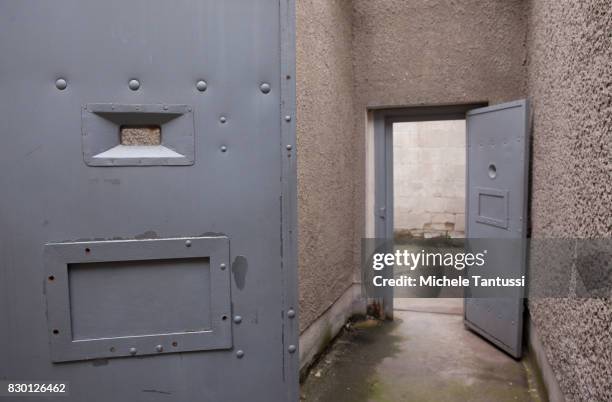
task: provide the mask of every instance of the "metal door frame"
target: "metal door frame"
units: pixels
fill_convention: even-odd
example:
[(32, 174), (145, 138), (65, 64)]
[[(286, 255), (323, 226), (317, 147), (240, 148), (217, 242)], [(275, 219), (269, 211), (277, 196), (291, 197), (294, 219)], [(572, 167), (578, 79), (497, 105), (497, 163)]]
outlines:
[(281, 114), (283, 118), (279, 142), (282, 163), (281, 172), (281, 268), (283, 303), (282, 309), (283, 329), (283, 355), (284, 377), (288, 401), (299, 401), (299, 318), (297, 243), (297, 186), (296, 139), (296, 86), (295, 82), (296, 68), (296, 7), (295, 0), (280, 0), (280, 29), (281, 77), (279, 77), (281, 86)]
[[(466, 113), (470, 110), (487, 106), (488, 102), (447, 105), (433, 105), (408, 107), (370, 108), (373, 112), (374, 134), (374, 160), (375, 194), (374, 211), (367, 212), (374, 214), (375, 239), (392, 240), (394, 223), (393, 180), (393, 123), (450, 120), (466, 120)], [(385, 315), (388, 319), (393, 319), (393, 288), (385, 287), (382, 300)]]

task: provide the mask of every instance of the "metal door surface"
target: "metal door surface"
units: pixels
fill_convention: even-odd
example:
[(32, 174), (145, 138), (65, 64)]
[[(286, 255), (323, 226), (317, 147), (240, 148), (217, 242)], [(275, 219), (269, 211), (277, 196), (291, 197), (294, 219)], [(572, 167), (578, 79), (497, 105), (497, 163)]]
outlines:
[[(526, 245), (529, 144), (527, 120), (528, 116), (527, 101), (517, 101), (473, 110), (467, 113), (467, 192), (466, 197), (467, 209), (467, 237), (477, 244), (488, 248), (485, 268), (489, 276), (499, 275), (506, 278), (520, 278), (526, 272)], [(465, 322), (467, 326), (516, 358), (521, 356), (522, 348), (523, 289), (519, 287), (509, 290), (505, 288), (503, 297), (491, 297), (490, 291), (475, 288), (472, 284), (465, 300)]]
[[(0, 381), (69, 381), (69, 396), (46, 396), (47, 400), (78, 401), (298, 401), (298, 323), (297, 316), (294, 79), (294, 0), (129, 0), (85, 1), (0, 0), (0, 326)], [(18, 400), (39, 400), (25, 395)]]

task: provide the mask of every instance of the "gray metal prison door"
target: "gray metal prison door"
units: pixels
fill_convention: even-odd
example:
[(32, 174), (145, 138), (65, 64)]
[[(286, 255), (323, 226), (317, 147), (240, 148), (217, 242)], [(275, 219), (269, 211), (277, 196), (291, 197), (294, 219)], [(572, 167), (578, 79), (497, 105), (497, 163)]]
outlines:
[(47, 400), (81, 401), (297, 401), (298, 339), (295, 248), (294, 36), (293, 0), (120, 0), (86, 1), (0, 0), (0, 380), (69, 381), (70, 395)]
[[(474, 240), (475, 245), (488, 247), (485, 268), (488, 276), (500, 275), (506, 278), (519, 278), (525, 273), (526, 253), (525, 240), (526, 236), (529, 147), (527, 104), (524, 100), (510, 103), (477, 109), (467, 112), (467, 192), (466, 197), (467, 209), (467, 237)], [(521, 357), (523, 304), (523, 289), (518, 287), (514, 290), (503, 289), (503, 298), (488, 290), (471, 286), (465, 301), (465, 322), (467, 326), (516, 358)]]

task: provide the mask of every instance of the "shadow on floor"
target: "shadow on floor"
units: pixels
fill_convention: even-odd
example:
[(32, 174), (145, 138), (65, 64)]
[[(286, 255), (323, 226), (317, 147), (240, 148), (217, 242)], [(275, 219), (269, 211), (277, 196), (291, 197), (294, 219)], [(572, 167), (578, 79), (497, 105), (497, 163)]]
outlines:
[[(415, 303), (398, 303), (398, 308), (395, 312), (395, 321), (382, 323), (374, 321), (368, 321), (356, 324), (340, 336), (328, 352), (310, 372), (302, 387), (302, 400), (325, 402), (401, 402), (405, 401), (426, 402), (432, 401), (441, 402), (472, 401), (476, 402), (541, 401), (536, 390), (530, 389), (526, 369), (522, 362), (514, 360), (473, 333), (464, 328), (463, 319), (456, 304), (463, 301), (450, 302), (446, 298), (439, 302), (414, 299)], [(431, 307), (435, 313), (423, 311)]]

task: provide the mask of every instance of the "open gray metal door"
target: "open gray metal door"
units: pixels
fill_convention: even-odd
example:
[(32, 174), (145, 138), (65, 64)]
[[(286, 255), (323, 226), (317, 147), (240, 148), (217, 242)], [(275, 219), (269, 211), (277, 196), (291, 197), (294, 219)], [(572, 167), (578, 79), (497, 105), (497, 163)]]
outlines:
[(70, 394), (48, 400), (105, 402), (166, 401), (298, 401), (298, 323), (297, 316), (294, 79), (294, 0), (188, 0), (22, 1), (0, 0), (0, 311), (0, 380), (69, 381)]
[[(489, 247), (485, 269), (488, 275), (519, 278), (526, 273), (526, 244), (529, 146), (527, 101), (517, 101), (473, 110), (467, 113), (467, 228), (467, 237), (476, 243)], [(465, 325), (478, 333), (514, 357), (520, 358), (522, 351), (523, 289), (505, 290), (504, 297), (493, 297), (489, 291), (483, 297), (484, 290), (471, 286), (465, 300)]]

